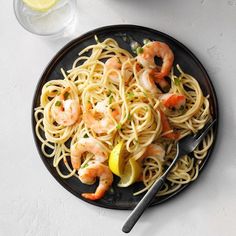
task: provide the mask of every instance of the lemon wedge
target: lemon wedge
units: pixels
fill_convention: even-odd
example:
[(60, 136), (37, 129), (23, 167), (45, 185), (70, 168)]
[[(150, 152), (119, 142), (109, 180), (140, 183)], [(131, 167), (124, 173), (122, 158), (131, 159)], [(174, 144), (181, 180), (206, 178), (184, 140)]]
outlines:
[(53, 7), (57, 2), (59, 0), (23, 0), (24, 3), (29, 7), (34, 10), (39, 11), (45, 12), (46, 11)]
[(127, 187), (131, 185), (137, 181), (141, 173), (142, 169), (138, 163), (132, 158), (131, 157), (125, 166), (123, 175), (122, 175), (119, 183), (118, 184), (119, 187)]
[(112, 172), (116, 175), (120, 177), (122, 175), (124, 168), (124, 145), (123, 141), (121, 141), (114, 147), (110, 154), (109, 159), (109, 167)]

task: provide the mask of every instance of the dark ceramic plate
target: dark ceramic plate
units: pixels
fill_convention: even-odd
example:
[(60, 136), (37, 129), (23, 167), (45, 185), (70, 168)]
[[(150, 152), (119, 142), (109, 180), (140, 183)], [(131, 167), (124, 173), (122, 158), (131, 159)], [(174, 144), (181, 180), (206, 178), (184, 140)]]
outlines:
[[(47, 81), (57, 78), (63, 78), (60, 71), (60, 67), (66, 70), (70, 69), (74, 60), (78, 57), (78, 53), (87, 46), (95, 43), (94, 35), (97, 35), (100, 40), (110, 37), (116, 40), (122, 48), (124, 48), (130, 51), (130, 45), (124, 38), (124, 36), (131, 36), (133, 40), (143, 43), (142, 42), (144, 38), (148, 38), (152, 40), (159, 40), (168, 44), (172, 49), (175, 56), (175, 60), (174, 64), (178, 63), (185, 72), (190, 74), (197, 79), (205, 95), (209, 94), (210, 96), (211, 111), (214, 118), (218, 119), (218, 106), (215, 91), (206, 71), (197, 58), (182, 44), (173, 38), (161, 32), (151, 29), (143, 27), (131, 25), (117, 25), (113, 26), (109, 26), (93, 30), (72, 41), (60, 50), (47, 66), (41, 77), (36, 89), (33, 102), (32, 117), (32, 124), (34, 137), (37, 147), (37, 148), (42, 160), (50, 172), (61, 185), (66, 189), (82, 200), (101, 207), (116, 209), (133, 209), (140, 200), (143, 195), (137, 196), (133, 196), (133, 192), (137, 191), (141, 186), (139, 182), (128, 188), (118, 188), (117, 185), (118, 179), (115, 179), (113, 186), (113, 192), (109, 191), (103, 198), (98, 201), (89, 201), (81, 197), (81, 193), (89, 191), (94, 191), (97, 185), (90, 186), (82, 184), (77, 178), (73, 177), (69, 179), (63, 179), (59, 177), (56, 170), (52, 165), (52, 160), (46, 158), (40, 149), (41, 143), (37, 138), (35, 132), (35, 121), (33, 115), (34, 108), (38, 106), (42, 87)], [(154, 199), (152, 206), (163, 202), (171, 198), (191, 184), (186, 184), (172, 194)], [(202, 163), (201, 162), (200, 173), (202, 171), (213, 150), (214, 144), (213, 144), (206, 157)], [(217, 123), (214, 128), (215, 141), (216, 140), (217, 128)]]

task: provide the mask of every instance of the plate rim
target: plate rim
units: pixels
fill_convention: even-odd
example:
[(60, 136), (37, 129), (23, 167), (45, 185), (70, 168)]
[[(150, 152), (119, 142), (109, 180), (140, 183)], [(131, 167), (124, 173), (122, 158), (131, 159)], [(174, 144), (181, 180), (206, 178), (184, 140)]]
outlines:
[(54, 172), (49, 164), (48, 159), (44, 157), (40, 148), (37, 144), (38, 140), (35, 130), (35, 124), (34, 111), (36, 103), (38, 98), (36, 96), (39, 91), (38, 91), (41, 86), (43, 78), (50, 72), (53, 66), (57, 64), (57, 61), (61, 59), (75, 44), (79, 44), (80, 42), (85, 40), (93, 35), (102, 33), (108, 30), (116, 32), (119, 28), (123, 30), (142, 30), (151, 32), (157, 35), (161, 35), (162, 37), (167, 38), (179, 46), (187, 52), (196, 63), (204, 74), (204, 77), (207, 78), (210, 88), (213, 94), (212, 100), (215, 105), (214, 109), (215, 111), (216, 124), (214, 126), (214, 139), (212, 145), (209, 150), (206, 158), (204, 158), (202, 163), (200, 167), (197, 179), (182, 186), (177, 190), (171, 194), (166, 196), (158, 202), (154, 200), (149, 207), (152, 207), (159, 204), (167, 202), (172, 199), (179, 195), (179, 193), (184, 192), (198, 180), (203, 168), (204, 168), (213, 154), (218, 135), (219, 115), (219, 106), (217, 94), (210, 77), (207, 72), (205, 68), (200, 61), (192, 52), (191, 50), (182, 43), (173, 37), (168, 34), (155, 29), (143, 26), (132, 24), (114, 24), (100, 27), (93, 29), (73, 39), (64, 45), (61, 49), (57, 51), (49, 61), (45, 67), (39, 78), (33, 93), (33, 99), (31, 109), (31, 126), (34, 140), (38, 153), (40, 157), (47, 169), (60, 185), (75, 196), (81, 200), (92, 205), (109, 209), (120, 210), (131, 210), (135, 207), (111, 205), (106, 205), (99, 203), (101, 202), (87, 200), (82, 197), (77, 193), (68, 185), (63, 182), (60, 176)]

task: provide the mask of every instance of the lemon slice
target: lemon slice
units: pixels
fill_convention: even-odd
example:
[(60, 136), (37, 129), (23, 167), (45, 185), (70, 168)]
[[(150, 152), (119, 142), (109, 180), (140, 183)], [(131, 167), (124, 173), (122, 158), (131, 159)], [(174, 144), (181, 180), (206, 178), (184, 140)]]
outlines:
[(43, 12), (48, 10), (54, 6), (57, 2), (59, 0), (23, 0), (23, 1), (26, 5), (32, 9), (37, 11), (41, 11)]
[(124, 145), (123, 141), (121, 141), (115, 146), (111, 152), (109, 159), (109, 167), (112, 172), (116, 175), (120, 177), (122, 175), (124, 168)]
[(125, 166), (123, 175), (122, 175), (119, 183), (118, 184), (119, 187), (127, 187), (131, 185), (132, 184), (137, 181), (141, 173), (142, 169), (138, 163), (132, 158), (131, 157)]

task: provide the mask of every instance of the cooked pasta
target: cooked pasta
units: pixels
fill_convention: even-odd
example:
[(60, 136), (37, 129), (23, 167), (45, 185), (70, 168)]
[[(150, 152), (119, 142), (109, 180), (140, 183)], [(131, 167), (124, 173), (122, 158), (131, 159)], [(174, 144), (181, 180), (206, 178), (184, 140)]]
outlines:
[[(37, 138), (41, 141), (41, 148), (45, 157), (53, 159), (53, 165), (62, 178), (78, 177), (78, 181), (88, 184), (93, 183), (96, 176), (100, 178), (99, 186), (93, 195), (84, 194), (83, 196), (91, 200), (96, 200), (102, 197), (111, 185), (113, 179), (108, 166), (108, 158), (113, 149), (122, 141), (124, 151), (122, 155), (123, 161), (127, 166), (130, 159), (134, 160), (141, 170), (139, 176), (129, 184), (140, 181), (143, 183), (143, 188), (133, 194), (135, 195), (145, 192), (170, 164), (175, 155), (177, 141), (190, 133), (195, 133), (202, 128), (211, 118), (208, 96), (204, 96), (197, 80), (190, 75), (182, 71), (180, 65), (176, 66), (178, 73), (174, 73), (173, 56), (172, 52), (166, 44), (158, 42), (149, 42), (141, 48), (138, 48), (138, 55), (134, 57), (126, 50), (122, 49), (114, 39), (109, 38), (101, 42), (91, 45), (80, 52), (69, 71), (61, 70), (64, 78), (49, 81), (43, 86), (39, 106), (35, 109), (36, 129)], [(164, 186), (157, 195), (166, 195), (175, 191), (183, 185), (196, 179), (198, 175), (199, 165), (206, 155), (213, 141), (213, 135), (211, 131), (203, 143), (193, 152), (194, 158), (185, 155), (180, 159), (170, 173)], [(154, 56), (162, 57), (163, 62), (162, 66), (153, 65)], [(64, 164), (64, 172), (59, 168)]]

